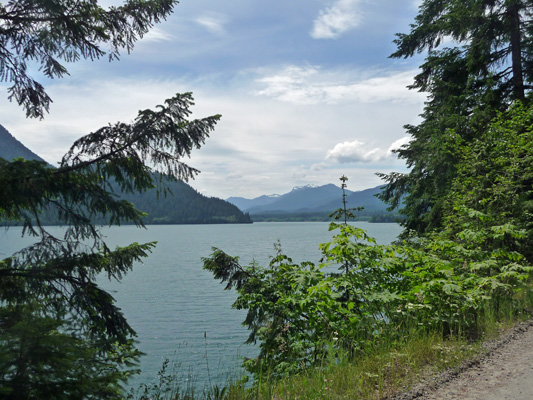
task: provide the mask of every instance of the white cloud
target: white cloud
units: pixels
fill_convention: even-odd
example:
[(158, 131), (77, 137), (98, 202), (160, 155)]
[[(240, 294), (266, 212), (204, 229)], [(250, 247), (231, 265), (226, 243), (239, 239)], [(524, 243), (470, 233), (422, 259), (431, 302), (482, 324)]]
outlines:
[[(227, 87), (214, 77), (169, 79), (120, 78), (83, 80), (82, 86), (75, 86), (73, 82), (67, 80), (52, 84), (48, 89), (54, 101), (50, 114), (42, 121), (25, 119), (22, 109), (4, 100), (0, 109), (0, 121), (6, 128), (31, 149), (52, 163), (58, 161), (75, 139), (110, 123), (131, 121), (140, 109), (152, 108), (177, 92), (193, 91), (196, 104), (192, 109), (194, 118), (221, 113), (222, 119), (200, 150), (194, 150), (188, 164), (200, 170), (201, 174), (192, 183), (193, 187), (206, 195), (224, 198), (231, 196), (255, 197), (262, 194), (287, 192), (294, 186), (337, 182), (340, 175), (359, 176), (351, 190), (364, 189), (380, 182), (373, 174), (385, 168), (385, 172), (401, 169), (402, 163), (394, 157), (386, 157), (388, 145), (403, 135), (403, 124), (412, 122), (421, 109), (422, 103), (402, 102), (350, 102), (301, 104), (297, 102), (282, 102), (272, 96), (256, 96), (251, 94), (256, 82), (249, 75), (242, 73), (247, 78), (237, 87)], [(304, 85), (308, 80), (342, 82), (351, 73), (325, 72), (317, 68), (295, 68), (289, 73), (280, 75), (270, 83)], [(349, 163), (349, 153), (339, 148), (326, 161), (324, 157), (328, 149), (335, 149), (336, 145), (352, 141), (355, 136), (362, 144), (353, 151), (363, 162)], [(364, 160), (377, 160), (380, 156), (383, 160), (375, 164)], [(347, 162), (342, 164), (334, 156)]]
[(313, 66), (302, 67), (294, 66), (287, 66), (284, 70), (277, 74), (257, 79), (258, 82), (266, 85), (266, 88), (257, 92), (258, 95), (272, 97), (285, 102), (297, 104), (315, 104), (323, 101), (323, 90), (319, 87), (313, 87), (310, 83), (312, 78), (318, 74), (318, 68)]
[(327, 165), (328, 161), (333, 161), (341, 164), (352, 163), (376, 163), (384, 160), (388, 158), (394, 158), (397, 156), (392, 151), (399, 148), (403, 145), (409, 143), (411, 137), (404, 137), (393, 142), (386, 150), (378, 147), (370, 148), (364, 142), (356, 140), (337, 143), (332, 149), (328, 150), (324, 162), (313, 167), (318, 168), (323, 167)]
[(144, 36), (142, 40), (145, 43), (157, 42), (170, 41), (174, 39), (173, 35), (170, 34), (155, 26), (145, 35)]
[(339, 163), (366, 162), (378, 161), (383, 158), (379, 148), (368, 149), (365, 145), (365, 143), (357, 140), (349, 142), (344, 142), (336, 144), (332, 149), (328, 150), (326, 157), (326, 160), (333, 160)]
[(394, 156), (393, 150), (395, 150), (399, 149), (404, 145), (408, 144), (412, 139), (411, 137), (407, 136), (406, 136), (397, 140), (390, 145), (387, 151), (387, 156)]
[(258, 95), (272, 97), (284, 102), (299, 104), (318, 104), (322, 103), (335, 104), (350, 101), (369, 103), (388, 101), (413, 102), (418, 103), (425, 98), (425, 95), (415, 91), (408, 90), (407, 86), (411, 84), (415, 71), (397, 72), (378, 71), (382, 76), (369, 76), (369, 72), (362, 72), (352, 71), (347, 73), (331, 71), (323, 72), (316, 66), (309, 66), (301, 67), (292, 65), (256, 80), (265, 87), (255, 93)]
[(225, 25), (227, 24), (227, 19), (224, 15), (212, 13), (198, 17), (195, 21), (205, 28), (211, 33), (217, 35), (221, 35), (226, 33)]
[(336, 38), (345, 32), (358, 26), (361, 20), (361, 16), (360, 11), (357, 7), (360, 1), (361, 0), (337, 0), (333, 5), (320, 11), (319, 16), (315, 19), (313, 29), (311, 32), (311, 36), (316, 39), (331, 39)]

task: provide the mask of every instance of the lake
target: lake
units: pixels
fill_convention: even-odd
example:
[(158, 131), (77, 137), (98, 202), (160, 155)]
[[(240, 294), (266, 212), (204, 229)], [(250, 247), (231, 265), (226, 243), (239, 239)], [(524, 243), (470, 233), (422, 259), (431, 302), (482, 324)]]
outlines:
[[(296, 262), (307, 261), (317, 262), (321, 256), (317, 245), (331, 240), (332, 235), (326, 222), (267, 222), (262, 223), (231, 225), (153, 225), (141, 230), (133, 226), (105, 228), (103, 232), (111, 246), (158, 241), (157, 246), (143, 264), (138, 265), (119, 283), (101, 279), (100, 285), (111, 292), (133, 328), (138, 332), (138, 348), (146, 354), (141, 361), (142, 374), (131, 381), (132, 387), (155, 378), (165, 359), (169, 359), (176, 366), (178, 375), (185, 385), (194, 384), (201, 389), (207, 384), (222, 384), (230, 377), (238, 375), (241, 356), (253, 357), (256, 353), (253, 346), (243, 344), (249, 334), (241, 324), (245, 316), (246, 310), (234, 310), (230, 307), (236, 297), (235, 293), (222, 290), (225, 286), (214, 280), (211, 273), (203, 270), (201, 258), (210, 256), (212, 247), (218, 247), (230, 255), (239, 257), (242, 265), (254, 260), (264, 267), (274, 253), (274, 244), (279, 240), (283, 252)], [(402, 229), (398, 224), (372, 223), (359, 222), (355, 224), (364, 229), (381, 244), (387, 244), (394, 240)], [(20, 238), (21, 227), (0, 232), (0, 257), (5, 258), (22, 247), (32, 242), (31, 238)]]

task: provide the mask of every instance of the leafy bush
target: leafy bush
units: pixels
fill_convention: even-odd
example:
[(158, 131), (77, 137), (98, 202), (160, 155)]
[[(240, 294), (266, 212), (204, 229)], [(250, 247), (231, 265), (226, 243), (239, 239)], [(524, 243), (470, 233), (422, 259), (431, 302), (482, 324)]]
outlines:
[[(505, 223), (491, 214), (462, 205), (459, 194), (448, 218), (455, 220), (446, 230), (423, 237), (414, 237), (396, 245), (379, 245), (363, 230), (349, 224), (330, 223), (330, 230), (337, 231), (330, 242), (321, 244), (322, 258), (317, 262), (295, 263), (277, 247), (277, 253), (266, 269), (255, 264), (240, 266), (238, 257), (232, 257), (215, 248), (213, 254), (204, 260), (204, 268), (212, 272), (215, 278), (227, 283), (226, 290), (235, 289), (239, 295), (232, 307), (249, 310), (243, 323), (251, 330), (247, 343), (259, 343), (260, 354), (256, 359), (245, 360), (243, 365), (258, 381), (266, 376), (276, 378), (297, 373), (308, 367), (321, 365), (324, 359), (348, 358), (366, 351), (380, 342), (396, 340), (414, 327), (425, 330), (441, 329), (446, 335), (461, 332), (476, 334), (477, 321), (487, 305), (493, 307), (504, 301), (513, 301), (518, 291), (522, 290), (532, 268), (520, 250), (522, 241), (527, 238), (527, 232), (512, 220)], [(337, 219), (353, 215), (345, 208), (337, 211)]]

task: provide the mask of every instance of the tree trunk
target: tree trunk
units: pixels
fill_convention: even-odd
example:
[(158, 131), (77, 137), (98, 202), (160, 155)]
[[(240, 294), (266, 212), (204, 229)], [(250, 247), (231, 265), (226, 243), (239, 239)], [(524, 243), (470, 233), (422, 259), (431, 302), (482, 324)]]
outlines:
[(521, 31), (520, 33), (521, 24), (519, 12), (520, 10), (520, 5), (518, 0), (510, 1), (507, 11), (509, 17), (510, 39), (512, 62), (512, 70), (513, 74), (512, 78), (513, 90), (513, 98), (523, 101), (525, 100), (525, 92), (524, 88), (522, 64), (521, 51)]

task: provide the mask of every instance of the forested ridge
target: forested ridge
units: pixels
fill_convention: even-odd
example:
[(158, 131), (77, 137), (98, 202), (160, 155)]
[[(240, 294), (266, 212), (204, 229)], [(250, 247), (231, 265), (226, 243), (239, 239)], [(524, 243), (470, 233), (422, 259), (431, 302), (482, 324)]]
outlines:
[(143, 220), (145, 224), (206, 224), (229, 223), (251, 223), (252, 220), (249, 215), (242, 212), (235, 206), (221, 199), (205, 196), (199, 193), (189, 185), (183, 182), (168, 182), (167, 185), (169, 191), (166, 195), (162, 194), (158, 195), (156, 190), (152, 190), (142, 193), (127, 193), (119, 197), (130, 202), (138, 209), (147, 213)]
[[(252, 223), (251, 218), (236, 207), (226, 201), (216, 198), (202, 195), (185, 182), (166, 179), (161, 175), (155, 174), (154, 179), (160, 182), (167, 189), (167, 193), (159, 193), (155, 188), (142, 192), (129, 193), (121, 191), (120, 186), (111, 180), (110, 189), (118, 198), (129, 201), (138, 209), (146, 213), (142, 220), (146, 224), (201, 224), (224, 223)], [(19, 157), (29, 160), (35, 160), (44, 161), (12, 136), (4, 127), (0, 124), (0, 157), (10, 161)], [(51, 205), (49, 209), (42, 212), (39, 218), (41, 223), (45, 225), (51, 225), (60, 224), (57, 207)], [(102, 218), (95, 215), (92, 222), (101, 224), (109, 222)]]
[[(118, 199), (128, 201), (137, 209), (145, 214), (141, 219), (144, 224), (205, 224), (252, 223), (251, 217), (233, 205), (221, 199), (205, 196), (199, 193), (188, 184), (178, 181), (171, 181), (164, 184), (167, 189), (167, 194), (160, 193), (154, 188), (141, 193), (122, 193), (116, 184), (111, 184), (112, 190)], [(56, 206), (52, 205), (40, 213), (39, 220), (43, 226), (52, 225), (61, 225), (62, 221), (58, 215), (59, 211)], [(95, 224), (104, 225), (109, 224), (109, 220), (101, 216), (93, 216), (90, 221)], [(16, 225), (17, 221), (0, 221), (4, 225)], [(122, 224), (130, 224), (131, 222), (126, 221)]]

